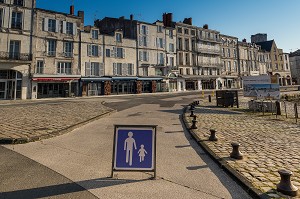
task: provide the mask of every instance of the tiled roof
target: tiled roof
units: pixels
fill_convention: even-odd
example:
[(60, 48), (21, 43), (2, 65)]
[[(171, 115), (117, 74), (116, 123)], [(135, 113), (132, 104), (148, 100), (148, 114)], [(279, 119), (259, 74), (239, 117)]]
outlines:
[(256, 44), (261, 46), (261, 49), (265, 50), (269, 52), (270, 52), (273, 44), (274, 40), (268, 40), (270, 41), (258, 42)]

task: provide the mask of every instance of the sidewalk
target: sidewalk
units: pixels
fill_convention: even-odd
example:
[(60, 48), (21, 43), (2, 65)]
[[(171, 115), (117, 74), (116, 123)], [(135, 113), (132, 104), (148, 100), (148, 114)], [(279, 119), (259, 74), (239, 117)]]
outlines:
[[(257, 189), (261, 196), (268, 196), (272, 198), (288, 197), (281, 194), (276, 191), (276, 185), (280, 182), (280, 177), (277, 171), (282, 168), (293, 171), (292, 181), (294, 185), (300, 188), (300, 130), (299, 125), (277, 119), (268, 117), (263, 117), (259, 114), (248, 114), (230, 109), (214, 107), (214, 103), (200, 102), (201, 106), (196, 107), (197, 123), (198, 129), (192, 131), (197, 137), (203, 146), (208, 149), (215, 158), (222, 164), (229, 166), (237, 177), (242, 177), (248, 185), (253, 186), (252, 189)], [(231, 142), (237, 142), (241, 144), (240, 150), (244, 155), (244, 160), (235, 160), (229, 157), (232, 150)], [(210, 135), (210, 129), (216, 129), (219, 140), (216, 142), (207, 141)], [(190, 110), (183, 114), (189, 128), (191, 125)]]
[(17, 105), (2, 105), (0, 109), (0, 118), (1, 122), (0, 127), (0, 144), (9, 144), (24, 143), (38, 140), (54, 136), (68, 132), (80, 126), (97, 119), (112, 112), (113, 110), (106, 107), (100, 102), (90, 101), (83, 102), (74, 100), (75, 101), (62, 101), (47, 103), (35, 103), (27, 101)]

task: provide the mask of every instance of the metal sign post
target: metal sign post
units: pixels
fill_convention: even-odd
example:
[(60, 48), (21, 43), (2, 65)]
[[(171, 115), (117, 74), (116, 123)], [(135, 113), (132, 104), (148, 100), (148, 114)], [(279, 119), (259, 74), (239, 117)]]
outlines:
[(153, 178), (156, 179), (156, 125), (114, 125), (114, 140), (113, 147), (112, 164), (112, 168), (111, 177), (113, 177), (113, 171), (147, 171), (154, 172)]

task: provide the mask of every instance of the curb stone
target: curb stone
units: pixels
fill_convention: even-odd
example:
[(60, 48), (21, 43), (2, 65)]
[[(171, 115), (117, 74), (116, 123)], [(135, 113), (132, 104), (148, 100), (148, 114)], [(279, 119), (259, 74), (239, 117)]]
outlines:
[(188, 107), (186, 106), (185, 106), (181, 115), (181, 118), (187, 131), (190, 133), (197, 143), (217, 164), (219, 166), (237, 182), (241, 185), (244, 190), (252, 197), (255, 198), (266, 199), (270, 199), (270, 196), (262, 192), (256, 188), (240, 174), (236, 171), (225, 161), (221, 158), (220, 158), (202, 141), (193, 130), (189, 129), (188, 122), (185, 117), (186, 112)]

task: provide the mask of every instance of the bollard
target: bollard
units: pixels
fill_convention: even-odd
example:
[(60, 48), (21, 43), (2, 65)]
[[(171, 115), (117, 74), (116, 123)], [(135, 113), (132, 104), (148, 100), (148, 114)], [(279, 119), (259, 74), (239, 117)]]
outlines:
[(197, 129), (197, 124), (196, 126), (197, 120), (196, 119), (196, 115), (192, 116), (194, 117), (192, 121), (192, 124), (191, 129)]
[(210, 129), (210, 132), (211, 134), (209, 138), (210, 141), (217, 141), (218, 139), (216, 135), (216, 130), (212, 129)]
[(231, 155), (230, 153), (230, 157), (236, 159), (240, 160), (243, 159), (243, 155), (239, 150), (239, 148), (240, 144), (238, 143), (231, 143), (233, 149)]
[(195, 115), (194, 114), (194, 110), (191, 110), (191, 112), (190, 117), (194, 117)]
[(297, 196), (298, 194), (298, 188), (292, 184), (291, 180), (292, 172), (284, 169), (277, 170), (280, 175), (281, 179), (279, 184), (277, 184), (277, 191), (278, 191), (286, 195), (293, 196)]
[(286, 105), (286, 101), (284, 101), (284, 106), (286, 118), (287, 118), (287, 112)]
[(277, 115), (281, 115), (281, 113), (280, 102), (278, 101), (275, 102), (276, 108), (276, 118), (277, 116)]
[(208, 99), (210, 103), (211, 101), (211, 95), (208, 95)]
[(190, 104), (190, 109), (188, 110), (192, 111), (190, 110), (195, 110), (194, 106), (192, 105), (194, 104)]

